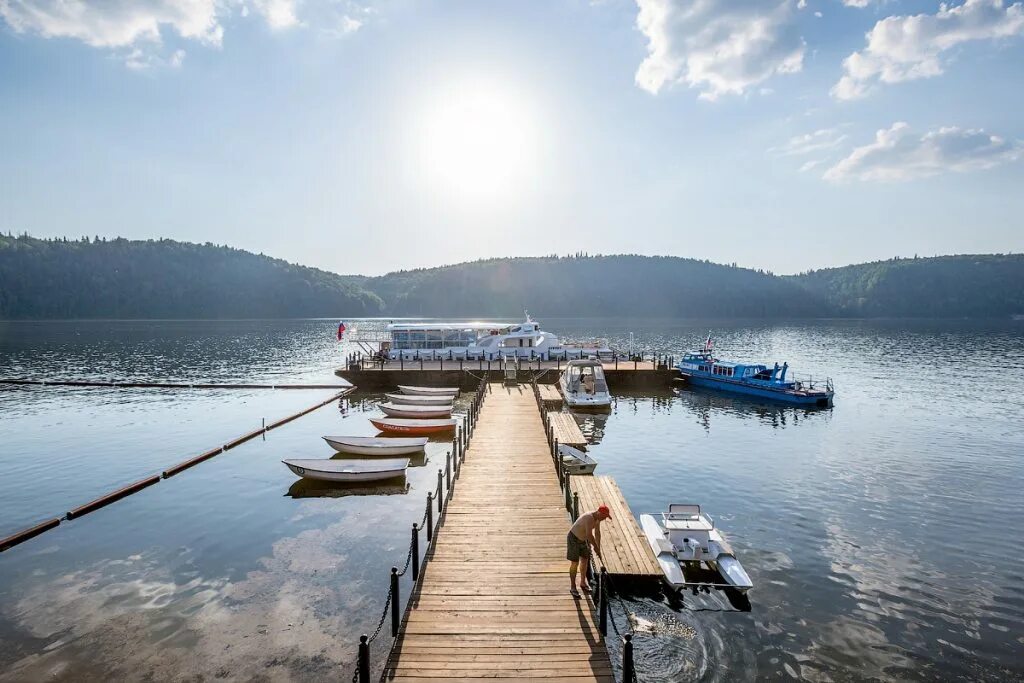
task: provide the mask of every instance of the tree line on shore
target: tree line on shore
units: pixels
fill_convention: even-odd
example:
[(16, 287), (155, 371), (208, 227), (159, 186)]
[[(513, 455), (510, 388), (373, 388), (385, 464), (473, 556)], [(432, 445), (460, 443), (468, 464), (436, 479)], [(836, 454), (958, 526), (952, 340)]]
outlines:
[(1024, 254), (968, 255), (889, 260), (813, 271), (791, 276), (680, 257), (625, 255), (590, 255), (496, 258), (432, 268), (394, 272), (376, 277), (336, 274), (224, 246), (157, 240), (39, 238), (0, 235), (0, 319), (147, 318), (254, 318), (400, 316), (458, 317), (519, 316), (526, 307), (533, 315), (559, 317), (759, 318), (874, 317), (1005, 317), (1024, 314)]

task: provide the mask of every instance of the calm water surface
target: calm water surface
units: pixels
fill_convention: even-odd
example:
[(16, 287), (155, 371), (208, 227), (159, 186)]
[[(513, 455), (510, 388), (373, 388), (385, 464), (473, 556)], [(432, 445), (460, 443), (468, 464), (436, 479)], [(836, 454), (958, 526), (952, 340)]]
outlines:
[[(847, 680), (1022, 680), (1024, 672), (1024, 323), (815, 322), (790, 324), (714, 324), (720, 356), (790, 362), (799, 374), (832, 375), (838, 394), (833, 410), (806, 412), (687, 389), (617, 395), (611, 415), (581, 418), (601, 473), (614, 475), (636, 514), (679, 502), (699, 502), (728, 533), (755, 585), (750, 612), (738, 611), (721, 594), (633, 595), (624, 604), (633, 622), (642, 681), (770, 679)], [(278, 461), (285, 457), (327, 457), (323, 433), (370, 434), (380, 395), (359, 395), (324, 408), (162, 483), (0, 555), (0, 680), (148, 679), (153, 680), (347, 680), (356, 636), (376, 626), (390, 566), (404, 561), (412, 521), (418, 521), (447, 445), (433, 442), (404, 482), (338, 493), (301, 485)], [(0, 536), (67, 509), (329, 396), (327, 391), (132, 390), (0, 387)], [(333, 370), (350, 348), (332, 340), (335, 321), (0, 323), (0, 376), (157, 381), (335, 382)], [(544, 320), (546, 328), (574, 337), (603, 336), (623, 348), (632, 330), (639, 346), (675, 354), (701, 341), (709, 323)], [(614, 613), (621, 628), (627, 619), (620, 605)], [(381, 323), (359, 323), (368, 334)]]

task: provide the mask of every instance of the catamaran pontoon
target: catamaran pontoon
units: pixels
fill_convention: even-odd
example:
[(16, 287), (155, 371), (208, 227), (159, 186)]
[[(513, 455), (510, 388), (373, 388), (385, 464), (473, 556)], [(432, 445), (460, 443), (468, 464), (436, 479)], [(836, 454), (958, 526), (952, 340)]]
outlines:
[(715, 527), (711, 517), (701, 512), (699, 504), (671, 504), (667, 512), (659, 513), (660, 520), (651, 514), (642, 514), (640, 518), (641, 526), (670, 586), (678, 589), (696, 584), (686, 581), (683, 569), (686, 564), (703, 562), (711, 569), (717, 571), (729, 586), (743, 594), (752, 587), (752, 582), (722, 534)]

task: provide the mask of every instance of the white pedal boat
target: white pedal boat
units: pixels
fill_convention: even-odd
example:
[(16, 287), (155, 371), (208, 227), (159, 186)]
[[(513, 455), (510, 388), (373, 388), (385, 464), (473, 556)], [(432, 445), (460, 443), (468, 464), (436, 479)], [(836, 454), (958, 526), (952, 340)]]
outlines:
[(434, 396), (449, 396), (453, 398), (457, 396), (459, 392), (458, 387), (429, 387), (417, 386), (397, 385), (402, 394), (409, 395)]
[(715, 527), (711, 517), (702, 513), (699, 505), (687, 504), (671, 504), (668, 511), (659, 515), (645, 514), (640, 515), (641, 527), (663, 571), (667, 583), (677, 589), (698, 584), (686, 582), (683, 570), (683, 564), (704, 562), (709, 568), (717, 572), (728, 585), (741, 593), (746, 593), (752, 586), (752, 582), (723, 536)]
[(450, 404), (446, 406), (424, 406), (402, 405), (390, 403), (379, 404), (379, 407), (387, 416), (397, 418), (448, 418), (451, 416), (452, 408)]
[(583, 451), (568, 445), (560, 444), (558, 447), (563, 467), (571, 474), (576, 475), (580, 475), (593, 474), (598, 462)]
[(324, 436), (323, 439), (338, 452), (351, 454), (381, 456), (392, 456), (421, 453), (428, 441), (427, 437), (400, 438), (391, 438), (348, 436)]
[(401, 459), (347, 460), (315, 459), (295, 459), (282, 461), (292, 472), (301, 477), (334, 482), (363, 482), (383, 480), (404, 475), (410, 459), (402, 458)]
[(435, 396), (419, 395), (409, 395), (398, 393), (386, 393), (385, 395), (391, 403), (411, 405), (431, 405), (450, 406), (454, 398), (450, 395), (439, 395)]

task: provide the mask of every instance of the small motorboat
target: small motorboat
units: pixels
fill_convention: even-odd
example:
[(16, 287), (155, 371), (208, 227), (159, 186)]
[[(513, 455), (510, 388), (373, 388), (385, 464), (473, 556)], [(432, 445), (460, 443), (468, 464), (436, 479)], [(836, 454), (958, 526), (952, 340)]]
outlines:
[(407, 395), (430, 396), (449, 396), (453, 398), (457, 396), (459, 392), (458, 387), (433, 387), (413, 386), (399, 385), (398, 387), (401, 393)]
[(381, 456), (392, 456), (421, 453), (429, 439), (425, 437), (399, 438), (390, 438), (350, 436), (324, 436), (323, 439), (338, 452), (351, 454)]
[(459, 421), (455, 419), (413, 419), (391, 418), (370, 418), (370, 422), (382, 432), (407, 435), (429, 435), (453, 431)]
[(368, 460), (296, 459), (282, 461), (292, 472), (301, 477), (334, 482), (363, 482), (384, 480), (404, 475), (410, 459), (401, 458), (382, 460), (378, 459)]
[(427, 395), (409, 395), (398, 393), (389, 393), (384, 394), (391, 403), (413, 405), (433, 405), (450, 406), (453, 401), (453, 397), (449, 395), (425, 396)]
[(570, 360), (559, 380), (559, 386), (567, 404), (570, 408), (577, 409), (608, 410), (611, 405), (611, 399), (601, 362), (596, 359)]
[(571, 474), (578, 475), (593, 474), (598, 463), (583, 451), (571, 446), (560, 444), (558, 447), (563, 467)]
[(403, 405), (389, 403), (379, 404), (379, 408), (389, 417), (404, 418), (446, 418), (451, 416), (452, 408), (450, 404), (446, 406), (425, 406)]
[(718, 573), (727, 584), (743, 595), (752, 587), (752, 582), (722, 534), (715, 528), (713, 518), (701, 512), (699, 504), (671, 504), (667, 512), (660, 513), (660, 521), (653, 515), (643, 513), (640, 517), (641, 527), (663, 571), (667, 583), (677, 589), (701, 584), (687, 582), (683, 567), (694, 562), (698, 566), (702, 562)]

